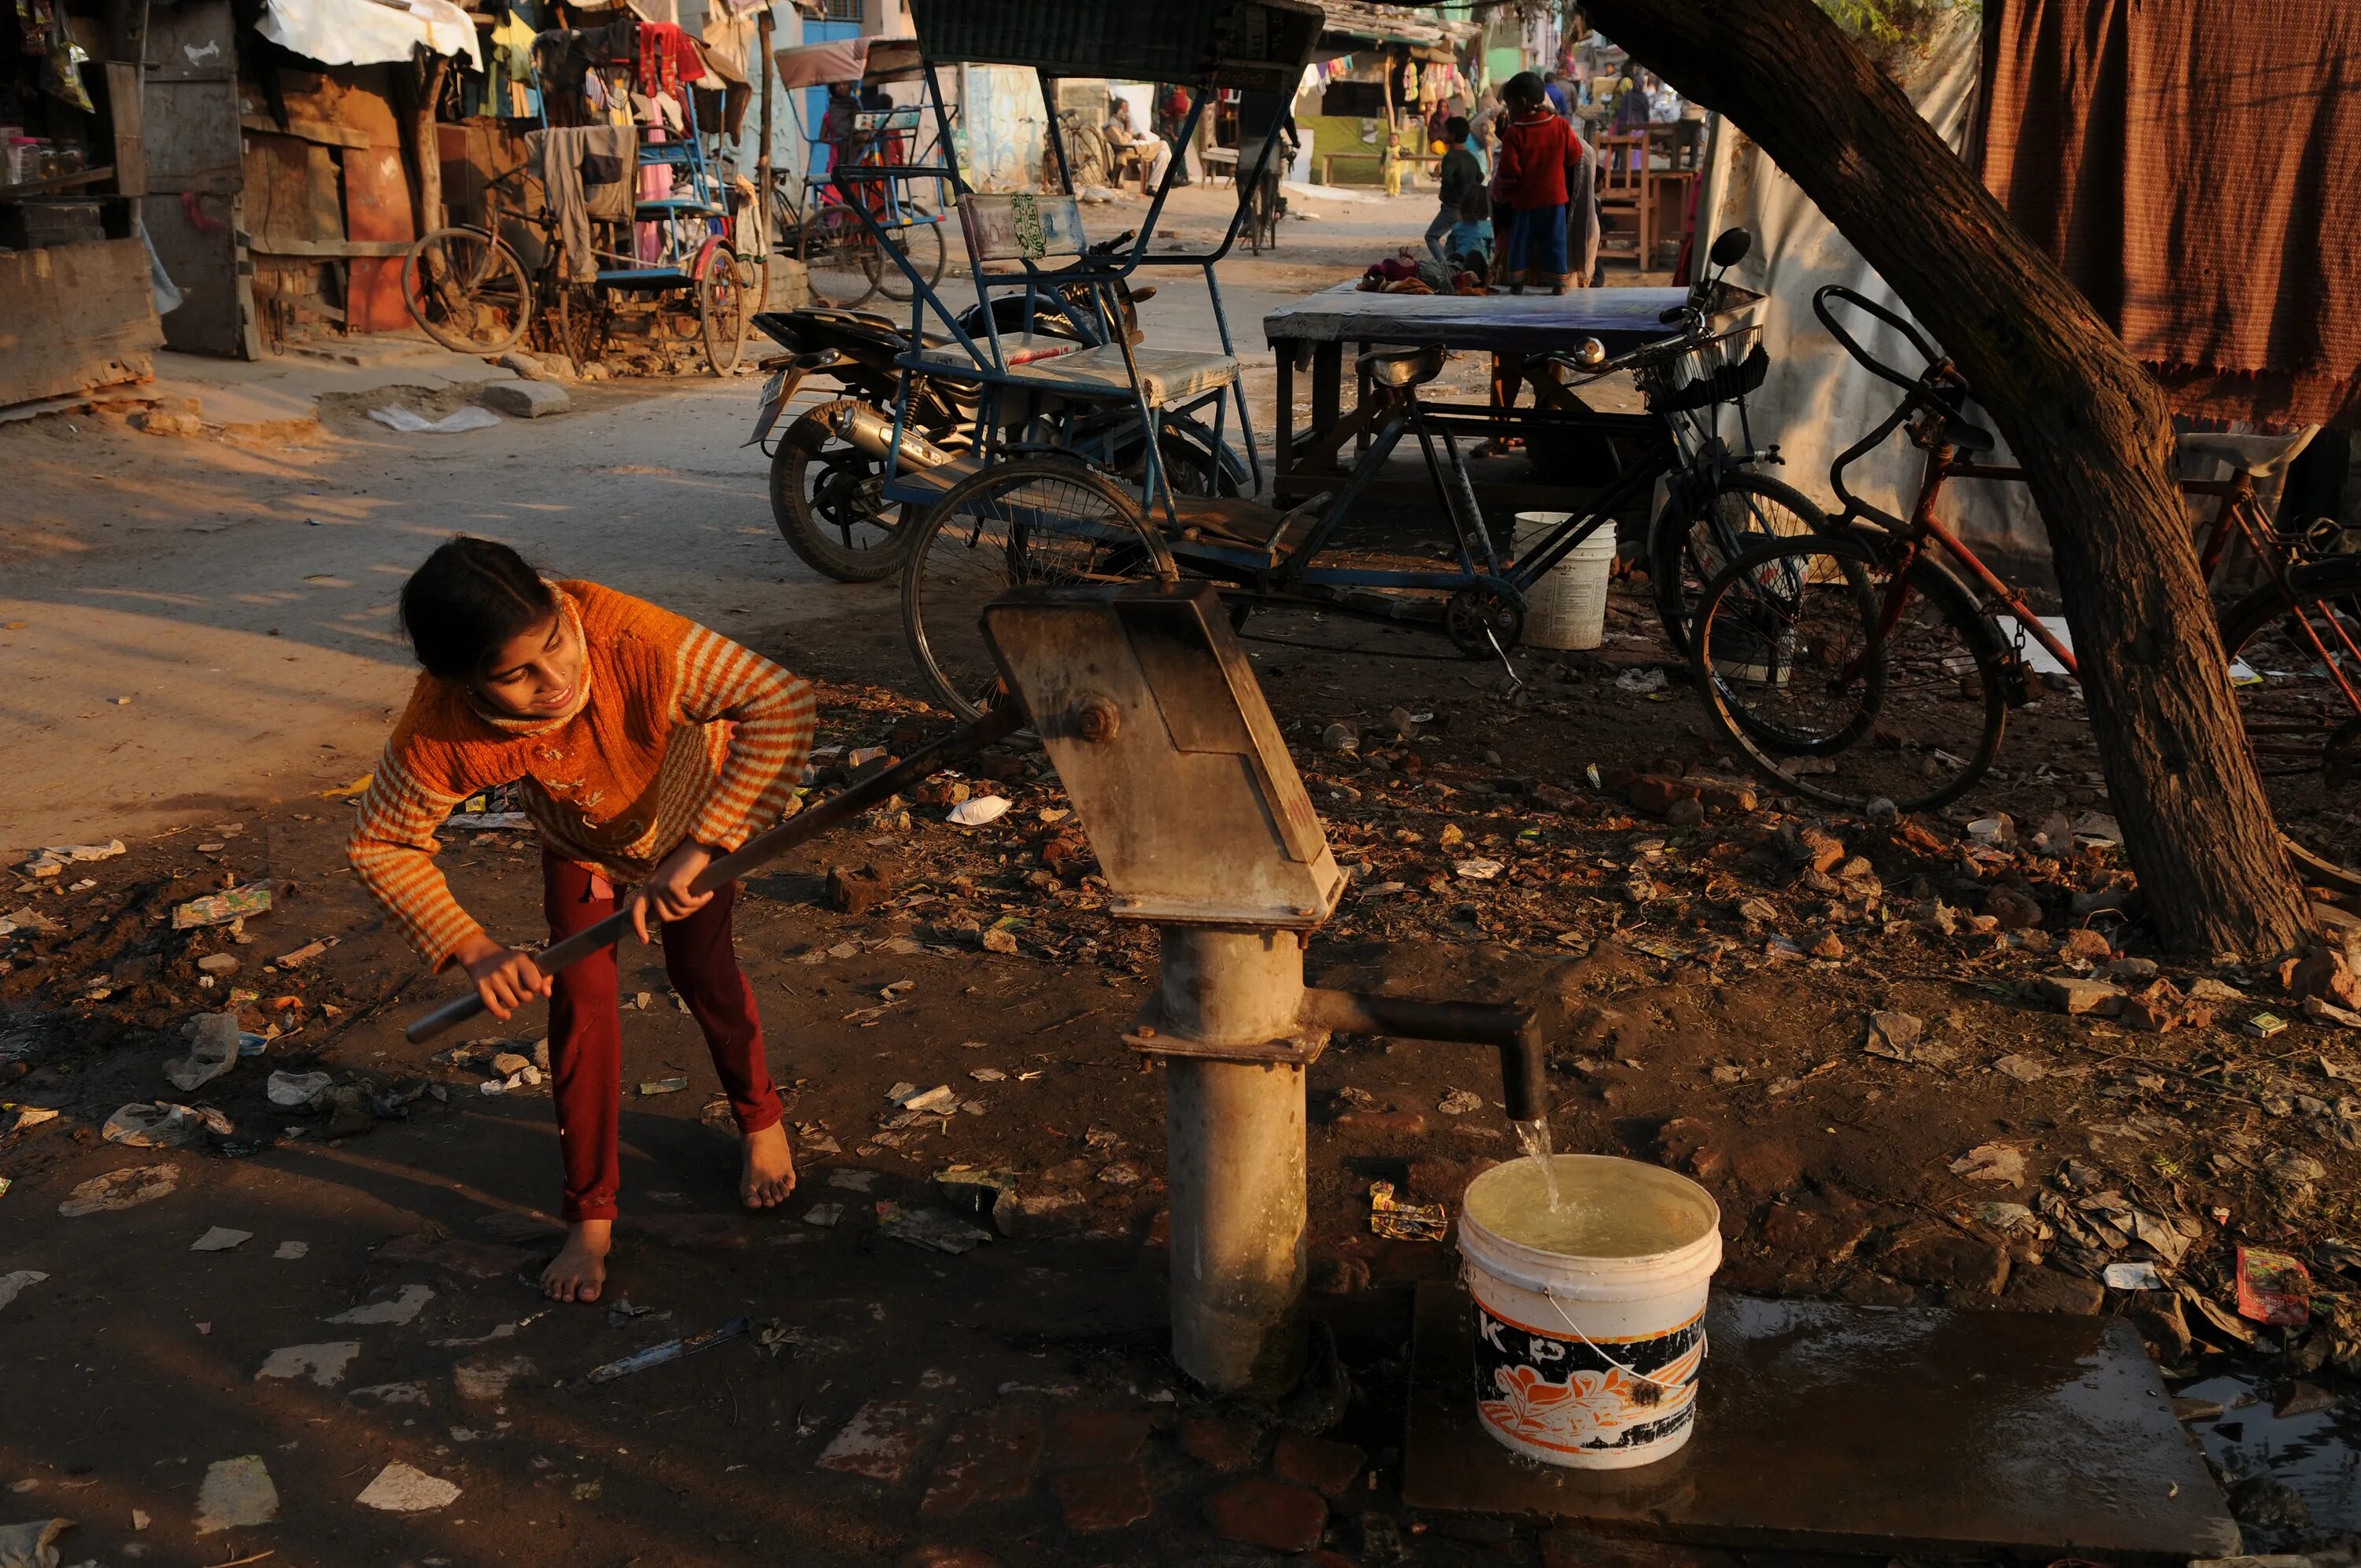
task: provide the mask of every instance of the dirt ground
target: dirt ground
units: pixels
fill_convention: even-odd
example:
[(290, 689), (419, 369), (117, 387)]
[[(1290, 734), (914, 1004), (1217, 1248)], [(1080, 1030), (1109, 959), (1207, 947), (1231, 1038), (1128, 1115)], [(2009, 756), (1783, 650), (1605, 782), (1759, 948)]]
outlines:
[[(1277, 1408), (1218, 1405), (1188, 1388), (1167, 1360), (1161, 1086), (1116, 1037), (1156, 980), (1153, 936), (1107, 920), (1104, 884), (1038, 752), (995, 752), (961, 782), (1013, 801), (990, 827), (950, 827), (939, 784), (749, 881), (737, 923), (802, 1168), (783, 1212), (745, 1215), (713, 1071), (652, 949), (627, 948), (623, 1226), (605, 1301), (554, 1309), (530, 1283), (555, 1242), (555, 1149), (546, 1091), (493, 1050), (533, 1058), (539, 1015), (413, 1047), (401, 1025), (453, 988), (423, 973), (343, 865), (346, 800), (411, 678), (385, 613), (401, 572), (452, 528), (499, 532), (554, 565), (668, 602), (823, 683), (818, 789), (841, 782), (851, 750), (907, 751), (939, 730), (902, 648), (893, 590), (817, 581), (770, 529), (759, 454), (741, 450), (750, 383), (577, 385), (572, 414), (452, 437), (399, 436), (334, 415), (302, 433), (162, 441), (105, 413), (0, 430), (17, 507), (4, 526), (7, 856), (119, 838), (123, 854), (8, 875), (0, 909), (0, 1519), (72, 1518), (66, 1563), (1250, 1563), (1311, 1549), (1365, 1564), (1605, 1561), (1575, 1536), (1406, 1510), (1398, 1500), (1411, 1286), (1455, 1272), (1452, 1246), (1372, 1235), (1370, 1183), (1456, 1211), (1466, 1180), (1511, 1152), (1495, 1059), (1479, 1048), (1344, 1037), (1311, 1070), (1311, 1266), (1322, 1374)], [(2361, 1036), (2308, 1016), (2269, 968), (2182, 963), (2156, 954), (2070, 724), (1950, 819), (1832, 819), (1746, 786), (1681, 683), (1643, 690), (1665, 657), (1638, 588), (1623, 586), (1600, 653), (1525, 659), (1519, 688), (1429, 637), (1291, 619), (1250, 621), (1248, 649), (1354, 888), (1308, 955), (1312, 979), (1431, 997), (1532, 998), (1550, 1021), (1555, 1146), (1656, 1159), (1695, 1174), (1722, 1205), (1725, 1289), (1903, 1305), (2120, 1314), (2132, 1321), (2178, 1387), (2236, 1385), (2321, 1425), (2306, 1453), (2361, 1439)], [(2221, 1409), (2191, 1409), (2256, 1547), (2354, 1541), (2353, 1467), (2297, 1467)], [(531, 939), (541, 890), (527, 834), (455, 829), (443, 860), (461, 900), (498, 933)], [(1381, 213), (1239, 271), (1233, 317), (1346, 274), (1418, 214)], [(2238, 1315), (2238, 1247), (2291, 1252), (2311, 1267), (2309, 1319), (2273, 1328)], [(256, 1054), (192, 1092), (164, 1079), (192, 1015), (230, 1009)], [(121, 1106), (162, 1099), (220, 1117), (172, 1148), (126, 1146), (101, 1132)], [(175, 906), (260, 882), (273, 906), (236, 927), (173, 927)], [(595, 1382), (594, 1367), (744, 1319), (742, 1331), (688, 1358)], [(959, 1210), (952, 1165), (1013, 1173), (1005, 1218)], [(826, 873), (870, 867), (883, 897), (859, 913), (830, 906)], [(402, 1464), (458, 1490), (390, 1512)], [(327, 1075), (316, 1104), (273, 1104), (277, 1073)], [(248, 1455), (268, 1472), (275, 1517), (238, 1499)], [(892, 1097), (940, 1085), (956, 1109), (913, 1115)]]

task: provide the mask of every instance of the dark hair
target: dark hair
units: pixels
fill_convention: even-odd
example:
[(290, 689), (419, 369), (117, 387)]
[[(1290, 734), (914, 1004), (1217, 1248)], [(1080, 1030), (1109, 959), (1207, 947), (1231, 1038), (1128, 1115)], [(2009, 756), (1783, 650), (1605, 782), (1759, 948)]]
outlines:
[(440, 545), (403, 585), (398, 615), (421, 665), (440, 678), (466, 684), (482, 676), (486, 662), (506, 642), (543, 623), (557, 611), (556, 600), (547, 583), (509, 545), (461, 534)]
[(1470, 134), (1470, 125), (1466, 117), (1455, 115), (1446, 119), (1442, 129), (1445, 140), (1463, 143), (1467, 140)]
[(1519, 72), (1512, 76), (1501, 90), (1504, 102), (1514, 104), (1534, 105), (1544, 102), (1546, 97), (1540, 76), (1529, 71)]

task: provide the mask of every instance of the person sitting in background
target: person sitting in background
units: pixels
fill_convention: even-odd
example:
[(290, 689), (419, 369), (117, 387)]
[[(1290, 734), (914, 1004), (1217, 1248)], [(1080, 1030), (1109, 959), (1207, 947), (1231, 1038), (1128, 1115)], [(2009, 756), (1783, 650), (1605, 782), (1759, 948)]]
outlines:
[(1143, 194), (1152, 193), (1160, 184), (1172, 159), (1171, 146), (1161, 137), (1136, 126), (1128, 99), (1115, 95), (1110, 101), (1110, 115), (1102, 132), (1112, 149), (1136, 148), (1143, 167)]
[(1513, 116), (1504, 130), (1492, 183), (1493, 201), (1511, 213), (1506, 260), (1510, 293), (1521, 293), (1526, 285), (1548, 286), (1554, 294), (1565, 294), (1570, 281), (1566, 212), (1570, 192), (1583, 183), (1581, 165), (1591, 154), (1567, 120), (1550, 111), (1539, 76), (1522, 71), (1510, 81), (1504, 93)]
[(1446, 148), (1439, 169), (1439, 207), (1423, 236), (1428, 250), (1442, 263), (1448, 254), (1443, 241), (1463, 220), (1463, 209), (1471, 192), (1482, 194), (1485, 174), (1476, 156), (1467, 147), (1470, 128), (1466, 119), (1453, 116), (1444, 124), (1442, 137)]

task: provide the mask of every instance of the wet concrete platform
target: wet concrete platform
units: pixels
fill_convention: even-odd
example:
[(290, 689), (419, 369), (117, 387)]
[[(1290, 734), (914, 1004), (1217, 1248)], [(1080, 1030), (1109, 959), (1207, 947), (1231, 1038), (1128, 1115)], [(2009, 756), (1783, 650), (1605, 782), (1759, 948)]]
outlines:
[(1404, 1499), (1420, 1509), (1499, 1514), (1699, 1545), (1859, 1553), (2011, 1552), (2158, 1562), (2235, 1554), (2239, 1532), (2134, 1332), (2121, 1321), (2064, 1315), (1866, 1308), (1716, 1294), (1707, 1314), (1708, 1343), (1694, 1437), (1673, 1457), (1632, 1470), (1577, 1472), (1516, 1457), (1484, 1428), (1475, 1409), (1469, 1299), (1455, 1286), (1433, 1283), (1419, 1288), (1405, 1455)]

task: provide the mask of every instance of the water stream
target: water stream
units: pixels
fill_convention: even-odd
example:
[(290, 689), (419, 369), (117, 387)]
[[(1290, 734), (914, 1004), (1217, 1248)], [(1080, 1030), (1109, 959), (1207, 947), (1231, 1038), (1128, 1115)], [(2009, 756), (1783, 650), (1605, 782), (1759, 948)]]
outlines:
[(1512, 1121), (1511, 1125), (1521, 1147), (1525, 1155), (1539, 1161), (1543, 1170), (1549, 1209), (1554, 1213), (1561, 1205), (1555, 1166), (1552, 1158), (1553, 1149), (1550, 1127), (1545, 1118), (1528, 1121)]

